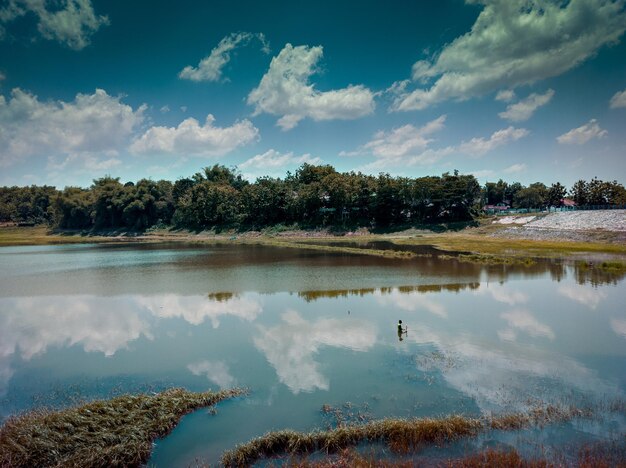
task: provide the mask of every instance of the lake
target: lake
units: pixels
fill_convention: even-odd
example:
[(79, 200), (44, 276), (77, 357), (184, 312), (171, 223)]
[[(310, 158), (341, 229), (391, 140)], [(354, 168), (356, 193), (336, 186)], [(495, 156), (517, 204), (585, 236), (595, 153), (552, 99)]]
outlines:
[[(2, 418), (40, 405), (59, 407), (129, 392), (149, 392), (177, 386), (196, 391), (237, 386), (250, 387), (250, 396), (220, 403), (215, 410), (203, 409), (186, 416), (168, 437), (155, 443), (151, 466), (187, 466), (198, 461), (216, 464), (224, 451), (270, 430), (289, 428), (300, 430), (333, 427), (339, 422), (355, 423), (388, 416), (407, 417), (440, 416), (456, 413), (471, 415), (523, 411), (540, 404), (598, 405), (623, 396), (626, 390), (626, 287), (622, 276), (546, 259), (531, 265), (479, 265), (431, 255), (406, 260), (251, 245), (105, 244), (95, 245), (0, 247), (0, 414)], [(448, 448), (446, 453), (488, 446), (514, 446), (527, 453), (624, 436), (626, 421), (622, 414), (607, 414), (601, 418), (512, 433), (494, 433)], [(407, 327), (406, 335), (397, 335), (398, 319)]]

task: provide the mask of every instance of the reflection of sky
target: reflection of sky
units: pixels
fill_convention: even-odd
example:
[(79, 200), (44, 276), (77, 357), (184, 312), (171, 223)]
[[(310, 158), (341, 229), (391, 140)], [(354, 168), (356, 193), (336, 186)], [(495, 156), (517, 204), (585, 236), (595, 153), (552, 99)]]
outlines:
[[(71, 347), (62, 364), (71, 374), (72, 358), (90, 363), (93, 374), (142, 373), (150, 360), (152, 373), (172, 380), (174, 385), (250, 386), (255, 393), (284, 388), (293, 402), (319, 392), (346, 402), (356, 392), (374, 394), (395, 395), (406, 399), (415, 392), (428, 399), (452, 391), (472, 400), (480, 410), (523, 409), (530, 399), (557, 401), (564, 396), (583, 395), (591, 396), (622, 395), (624, 385), (615, 369), (626, 360), (626, 318), (621, 311), (623, 285), (594, 288), (564, 280), (557, 286), (545, 279), (482, 283), (478, 289), (426, 292), (408, 288), (387, 288), (371, 294), (323, 297), (311, 302), (290, 294), (262, 295), (251, 292), (215, 300), (208, 296), (170, 294), (114, 296), (41, 296), (30, 298), (0, 298), (0, 389), (7, 390), (21, 369), (35, 376), (49, 365), (51, 374), (59, 361), (45, 358)], [(391, 371), (390, 355), (404, 356), (412, 364), (398, 374)], [(569, 287), (597, 299), (581, 301), (561, 292)], [(399, 343), (395, 327), (400, 317), (409, 329), (404, 341)], [(589, 358), (613, 355), (613, 366)], [(431, 386), (421, 387), (418, 382), (428, 382)], [(116, 359), (122, 349), (126, 354)]]
[[(86, 352), (98, 352), (110, 357), (141, 336), (152, 339), (153, 321), (160, 318), (181, 318), (190, 324), (197, 325), (209, 319), (214, 329), (218, 327), (220, 317), (231, 316), (252, 322), (262, 310), (260, 303), (252, 299), (235, 297), (228, 302), (209, 301), (205, 296), (186, 296), (164, 295), (147, 297), (139, 296), (109, 297), (81, 296), (59, 296), (24, 298), (0, 298), (0, 392), (4, 391), (13, 373), (10, 360), (15, 354), (28, 361), (52, 348), (79, 346)], [(224, 380), (220, 377), (219, 382), (209, 379), (220, 385)]]
[(269, 328), (262, 326), (258, 327), (259, 334), (254, 339), (254, 343), (259, 350), (264, 353), (268, 361), (275, 369), (280, 381), (289, 387), (292, 392), (296, 394), (302, 391), (311, 391), (316, 389), (329, 390), (329, 380), (320, 372), (318, 364), (314, 359), (314, 355), (324, 346), (346, 348), (356, 351), (366, 351), (373, 347), (376, 341), (376, 327), (370, 322), (329, 318), (307, 321), (297, 311), (289, 310), (282, 315), (282, 324)]

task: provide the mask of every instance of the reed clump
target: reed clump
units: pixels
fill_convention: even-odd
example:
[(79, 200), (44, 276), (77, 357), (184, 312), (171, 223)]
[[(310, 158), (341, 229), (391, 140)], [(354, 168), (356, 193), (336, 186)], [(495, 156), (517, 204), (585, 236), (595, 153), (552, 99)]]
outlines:
[[(577, 418), (592, 418), (595, 412), (592, 408), (582, 409), (572, 406), (546, 405), (534, 407), (525, 412), (486, 416), (478, 419), (461, 416), (449, 416), (444, 418), (402, 419), (384, 419), (363, 424), (342, 426), (333, 430), (302, 433), (291, 431), (272, 432), (239, 446), (223, 455), (222, 462), (225, 466), (248, 466), (260, 459), (280, 455), (289, 455), (294, 456), (316, 452), (337, 453), (345, 449), (363, 444), (371, 444), (382, 443), (395, 453), (404, 454), (428, 445), (439, 445), (493, 430), (512, 431), (535, 426), (541, 427), (550, 424), (561, 423)], [(487, 454), (505, 462), (511, 454)], [(467, 464), (457, 466), (499, 466), (475, 464), (478, 460), (467, 459)], [(618, 410), (623, 407), (616, 403), (612, 403), (604, 410)], [(515, 465), (513, 457), (509, 466), (536, 466), (534, 465)]]
[(450, 442), (465, 437), (477, 434), (482, 428), (481, 420), (455, 416), (440, 419), (429, 418), (407, 420), (399, 419), (386, 419), (361, 425), (345, 426), (327, 431), (317, 431), (309, 433), (301, 433), (293, 431), (272, 432), (241, 445), (223, 455), (222, 462), (225, 466), (247, 466), (262, 458), (282, 454), (289, 454), (293, 455), (321, 451), (327, 453), (335, 453), (342, 449), (355, 446), (361, 443), (384, 443), (394, 451), (403, 453), (427, 444)]
[(38, 410), (9, 418), (0, 429), (0, 466), (4, 468), (15, 467), (116, 467), (139, 466), (149, 458), (153, 440), (167, 435), (184, 415), (198, 408), (214, 405), (222, 400), (245, 394), (245, 390), (235, 389), (213, 392), (194, 393), (181, 389), (172, 389), (158, 394), (126, 395), (109, 400), (101, 400), (60, 411)]

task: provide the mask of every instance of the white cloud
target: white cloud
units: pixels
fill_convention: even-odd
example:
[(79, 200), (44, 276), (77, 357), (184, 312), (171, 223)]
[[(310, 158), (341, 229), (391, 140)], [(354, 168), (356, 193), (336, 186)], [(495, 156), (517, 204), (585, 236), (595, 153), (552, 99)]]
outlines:
[(161, 113), (167, 113), (171, 110), (170, 109), (168, 105), (165, 105), (161, 107), (160, 110)]
[(528, 135), (529, 131), (522, 128), (517, 128), (510, 126), (508, 128), (496, 131), (487, 139), (483, 137), (477, 138), (473, 138), (467, 142), (463, 142), (457, 149), (462, 153), (479, 156), (483, 155), (492, 150), (513, 141), (515, 141)]
[(582, 145), (594, 138), (604, 138), (609, 132), (601, 128), (594, 118), (587, 123), (577, 128), (573, 129), (558, 137), (557, 140), (560, 144), (573, 144)]
[(205, 375), (207, 379), (219, 386), (222, 389), (233, 387), (235, 384), (235, 379), (230, 373), (228, 366), (223, 361), (211, 361), (206, 360), (190, 364), (186, 367), (195, 375), (198, 376)]
[(434, 140), (431, 135), (443, 129), (445, 125), (446, 116), (443, 115), (419, 128), (409, 124), (387, 132), (381, 131), (377, 132), (369, 142), (354, 151), (342, 151), (342, 156), (366, 155), (371, 154), (377, 160), (364, 166), (362, 170), (371, 171), (380, 170), (392, 166), (403, 166), (430, 165), (453, 153), (463, 153), (478, 156), (483, 155), (496, 148), (529, 135), (528, 129), (510, 127), (495, 132), (488, 138), (474, 138), (457, 146), (451, 145), (439, 148), (430, 148), (429, 146)]
[(229, 127), (217, 127), (213, 125), (215, 118), (210, 113), (206, 119), (205, 124), (201, 126), (197, 120), (193, 118), (185, 119), (176, 127), (153, 126), (134, 141), (130, 147), (132, 153), (169, 153), (184, 156), (218, 156), (226, 154), (241, 146), (254, 142), (258, 139), (258, 129), (248, 120), (238, 121)]
[(626, 28), (626, 13), (621, 0), (574, 0), (567, 2), (543, 0), (467, 0), (467, 3), (480, 4), (484, 6), (470, 31), (447, 45), (432, 61), (422, 60), (413, 66), (413, 80), (424, 83), (434, 79), (431, 87), (410, 92), (400, 90), (391, 109), (405, 111), (423, 109), (434, 104), (452, 99), (462, 100), (488, 93), (501, 88), (511, 89), (564, 73), (594, 55), (600, 47), (617, 42)]
[(239, 33), (232, 33), (222, 39), (216, 47), (212, 49), (209, 55), (201, 60), (197, 67), (187, 66), (178, 74), (179, 78), (194, 81), (219, 81), (222, 77), (223, 70), (230, 60), (232, 51), (236, 48), (248, 44), (253, 38), (257, 38), (261, 41), (263, 50), (269, 54), (269, 47), (263, 34), (254, 34), (246, 32)]
[(520, 173), (526, 171), (527, 167), (526, 164), (522, 163), (516, 163), (502, 170), (506, 174), (515, 174)]
[(586, 287), (578, 285), (564, 285), (559, 287), (558, 292), (561, 295), (587, 306), (592, 309), (596, 309), (600, 302), (606, 298), (606, 292), (602, 290), (595, 288)]
[(410, 124), (394, 129), (389, 132), (380, 131), (374, 135), (373, 139), (364, 145), (364, 149), (368, 150), (375, 156), (379, 158), (392, 159), (405, 158), (422, 152), (433, 140), (427, 137), (444, 128), (446, 117), (447, 116), (443, 115), (436, 119), (419, 128)]
[(504, 102), (509, 102), (515, 99), (516, 97), (515, 92), (512, 90), (502, 90), (497, 93), (497, 94), (495, 98), (496, 100)]
[(34, 95), (17, 88), (12, 91), (10, 99), (0, 96), (0, 145), (3, 149), (0, 155), (0, 166), (7, 166), (22, 158), (34, 156), (84, 155), (119, 151), (127, 146), (134, 131), (144, 120), (145, 104), (135, 110), (130, 106), (122, 103), (120, 97), (112, 97), (101, 89), (97, 89), (94, 94), (77, 94), (73, 102), (53, 101), (42, 102)]
[(610, 108), (626, 108), (626, 90), (616, 92), (613, 96), (610, 101)]
[(323, 55), (323, 47), (295, 46), (287, 44), (276, 57), (272, 59), (269, 69), (262, 78), (260, 84), (249, 93), (247, 100), (248, 104), (255, 106), (255, 116), (264, 113), (281, 116), (277, 123), (283, 130), (293, 129), (303, 119), (308, 117), (316, 121), (339, 119), (355, 119), (373, 113), (375, 107), (374, 94), (367, 88), (361, 85), (351, 85), (345, 88), (322, 92), (317, 90), (308, 80), (316, 71), (316, 65)]
[(446, 116), (442, 115), (419, 128), (409, 124), (387, 131), (378, 131), (371, 140), (354, 152), (341, 152), (345, 155), (370, 154), (376, 157), (376, 161), (364, 167), (369, 170), (375, 170), (394, 165), (404, 165), (408, 166), (432, 164), (454, 151), (452, 147), (437, 149), (427, 148), (434, 140), (431, 135), (443, 129), (445, 125)]
[(317, 390), (328, 390), (329, 385), (328, 379), (320, 372), (313, 356), (324, 346), (346, 348), (356, 351), (367, 351), (376, 343), (376, 329), (369, 323), (343, 319), (320, 319), (314, 322), (308, 322), (296, 311), (290, 310), (283, 314), (282, 319), (283, 323), (272, 328), (258, 327), (259, 335), (254, 340), (255, 346), (264, 353), (268, 361), (275, 369), (279, 379), (284, 384), (295, 394)]
[[(41, 0), (9, 0), (8, 4), (0, 10), (0, 23), (8, 23), (31, 12), (38, 18), (37, 28), (44, 38), (57, 41), (65, 44), (72, 49), (81, 50), (89, 44), (91, 35), (97, 31), (101, 26), (109, 24), (108, 17), (96, 15), (90, 0), (63, 0), (56, 2)], [(48, 9), (49, 6), (57, 6), (60, 8)]]
[[(534, 337), (541, 336), (546, 337), (552, 340), (555, 336), (551, 328), (547, 325), (540, 322), (527, 310), (520, 309), (501, 314), (501, 317), (508, 322), (510, 327), (525, 332)], [(506, 335), (506, 329), (503, 333)]]
[(551, 100), (554, 95), (554, 90), (550, 89), (546, 93), (542, 94), (532, 93), (526, 98), (514, 104), (508, 105), (505, 111), (498, 114), (501, 118), (516, 122), (528, 120), (538, 108), (547, 104)]
[(284, 170), (289, 167), (297, 167), (304, 163), (315, 164), (321, 164), (323, 161), (318, 157), (313, 157), (309, 154), (305, 154), (297, 157), (293, 152), (281, 153), (272, 148), (264, 153), (256, 155), (242, 163), (238, 165), (238, 168), (243, 170), (252, 175), (256, 174), (261, 175), (271, 175)]
[(121, 160), (115, 157), (99, 157), (92, 154), (71, 154), (59, 162), (54, 158), (49, 158), (47, 168), (52, 171), (64, 171), (69, 169), (73, 169), (80, 172), (81, 171), (93, 173), (107, 171), (122, 164)]

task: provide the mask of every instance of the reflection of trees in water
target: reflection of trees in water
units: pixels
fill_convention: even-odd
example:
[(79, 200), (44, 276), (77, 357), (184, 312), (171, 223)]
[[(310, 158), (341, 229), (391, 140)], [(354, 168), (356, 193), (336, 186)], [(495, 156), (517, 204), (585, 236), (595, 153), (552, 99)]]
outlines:
[(614, 269), (603, 267), (602, 263), (596, 265), (585, 262), (577, 262), (574, 266), (574, 273), (577, 283), (581, 284), (589, 283), (594, 286), (597, 286), (605, 284), (611, 284), (615, 285), (619, 282), (623, 280), (626, 275), (626, 270), (622, 269)]
[(319, 290), (298, 292), (298, 297), (303, 298), (305, 301), (310, 302), (323, 298), (344, 298), (350, 296), (363, 296), (376, 293), (383, 295), (390, 294), (395, 291), (405, 294), (416, 292), (437, 292), (446, 291), (457, 292), (467, 289), (474, 290), (480, 287), (479, 281), (474, 283), (463, 283), (404, 286), (394, 287), (368, 288), (333, 290)]

